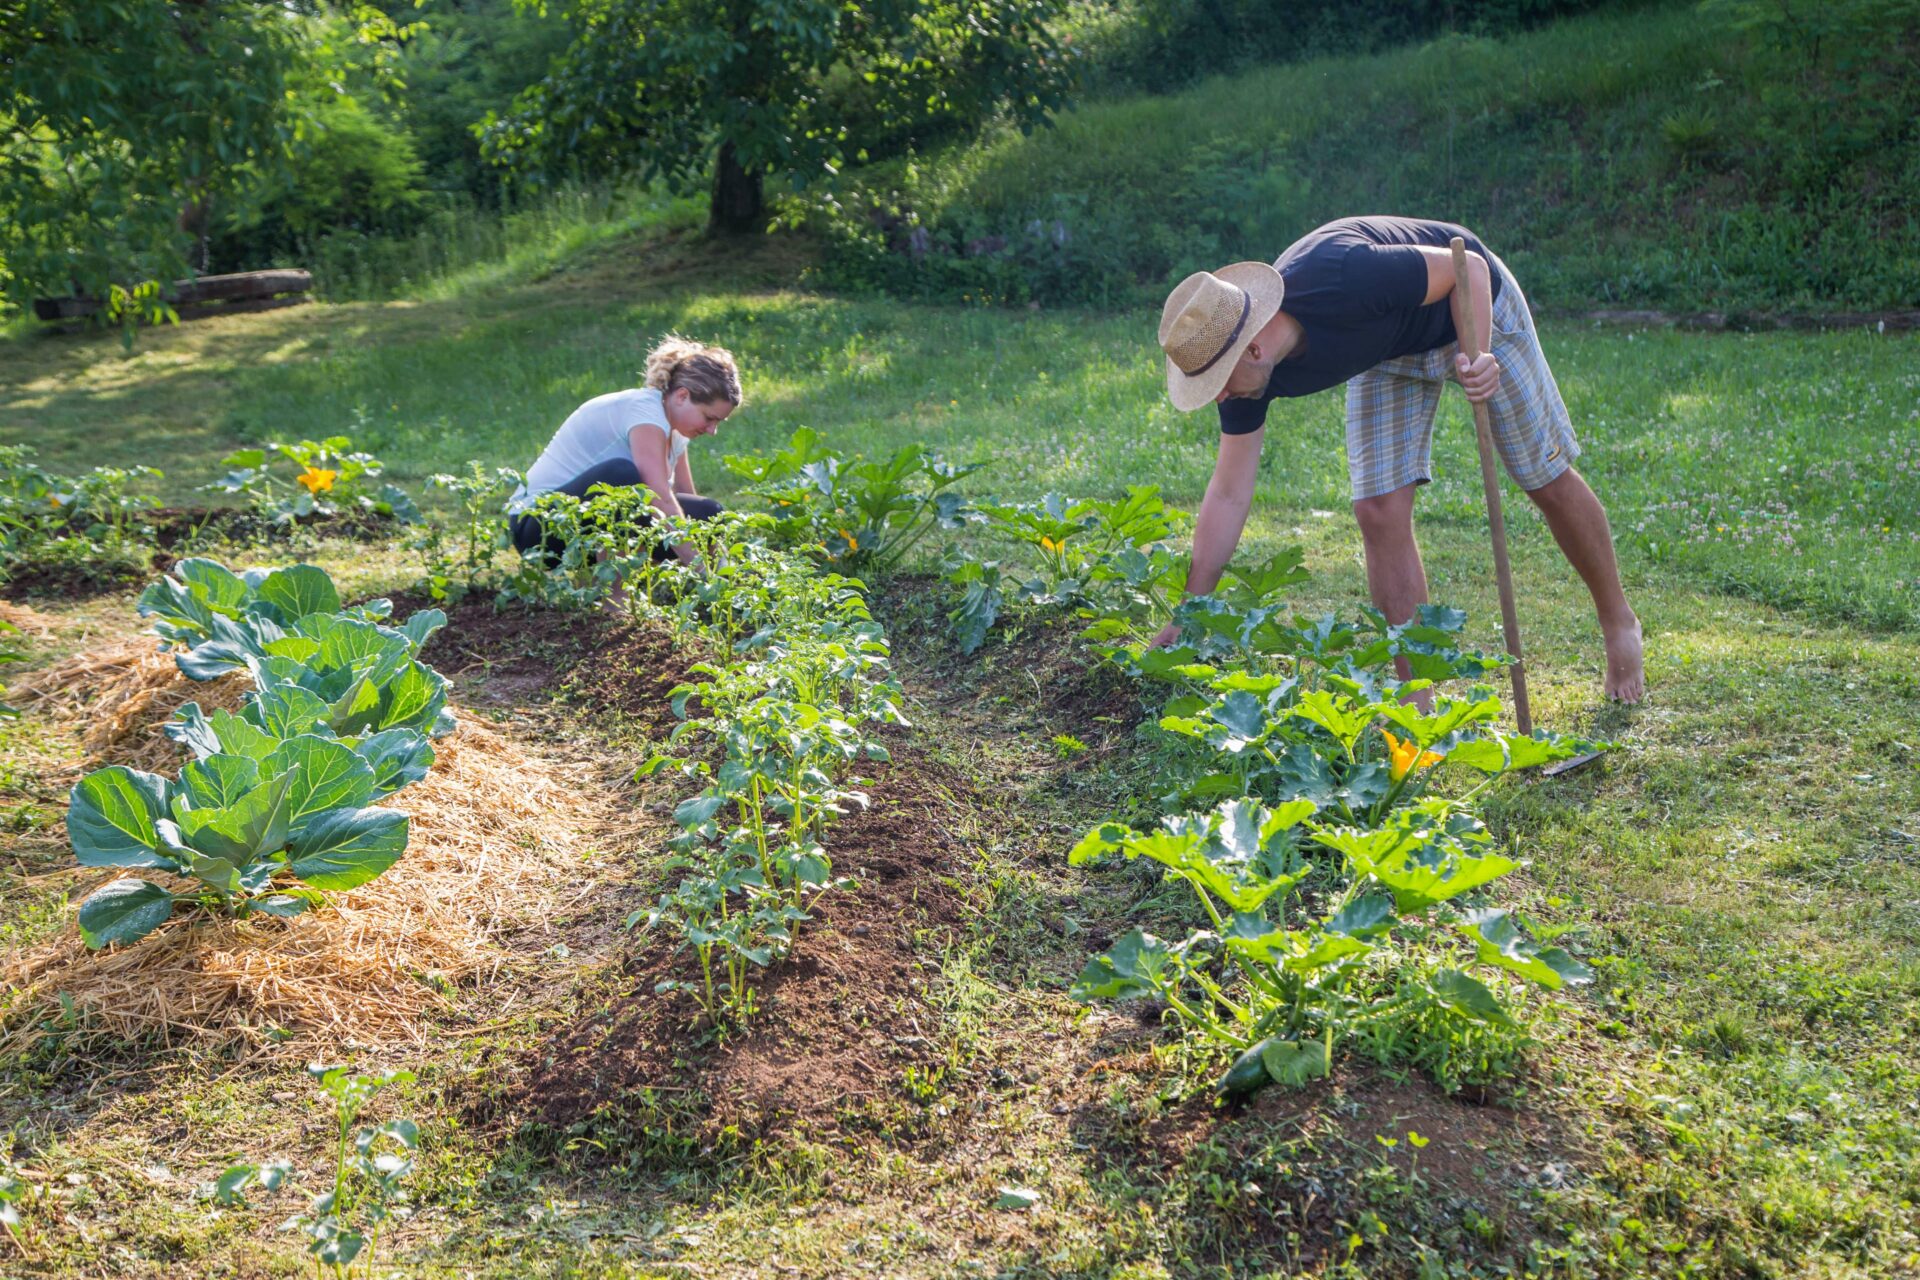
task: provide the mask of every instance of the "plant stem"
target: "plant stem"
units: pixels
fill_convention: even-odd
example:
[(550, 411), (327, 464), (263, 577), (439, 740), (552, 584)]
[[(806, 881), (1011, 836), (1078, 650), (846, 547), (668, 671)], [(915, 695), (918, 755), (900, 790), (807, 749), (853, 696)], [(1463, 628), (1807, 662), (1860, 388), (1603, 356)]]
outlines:
[(1251, 1042), (1236, 1035), (1213, 1020), (1199, 1013), (1170, 991), (1164, 991), (1170, 1006), (1193, 1026), (1215, 1039), (1243, 1050)]

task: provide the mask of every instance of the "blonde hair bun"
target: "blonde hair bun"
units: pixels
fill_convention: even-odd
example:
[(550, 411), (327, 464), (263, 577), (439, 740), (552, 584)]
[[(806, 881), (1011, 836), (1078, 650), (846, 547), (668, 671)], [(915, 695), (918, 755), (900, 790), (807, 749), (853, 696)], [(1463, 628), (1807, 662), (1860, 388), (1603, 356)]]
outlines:
[(723, 398), (736, 408), (744, 402), (738, 371), (733, 355), (724, 348), (704, 344), (669, 333), (647, 354), (643, 385), (659, 390), (664, 395), (684, 387), (693, 400), (704, 404)]

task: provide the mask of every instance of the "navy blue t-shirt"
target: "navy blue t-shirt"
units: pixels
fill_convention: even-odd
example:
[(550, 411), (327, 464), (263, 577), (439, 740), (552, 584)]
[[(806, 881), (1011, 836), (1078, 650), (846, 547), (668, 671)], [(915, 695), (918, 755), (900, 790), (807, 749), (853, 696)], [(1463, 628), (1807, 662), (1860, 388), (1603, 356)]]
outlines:
[[(1285, 285), (1281, 309), (1301, 325), (1303, 338), (1293, 353), (1274, 367), (1266, 390), (1260, 396), (1229, 398), (1218, 406), (1224, 434), (1248, 434), (1264, 425), (1268, 403), (1272, 398), (1304, 396), (1341, 384), (1387, 359), (1450, 345), (1456, 341), (1449, 299), (1426, 305), (1427, 265), (1417, 246), (1447, 247), (1456, 234), (1492, 265), (1492, 256), (1471, 232), (1446, 222), (1385, 216), (1344, 218), (1324, 225), (1292, 244), (1275, 263)], [(1502, 271), (1495, 265), (1489, 280), (1493, 298), (1502, 290)]]

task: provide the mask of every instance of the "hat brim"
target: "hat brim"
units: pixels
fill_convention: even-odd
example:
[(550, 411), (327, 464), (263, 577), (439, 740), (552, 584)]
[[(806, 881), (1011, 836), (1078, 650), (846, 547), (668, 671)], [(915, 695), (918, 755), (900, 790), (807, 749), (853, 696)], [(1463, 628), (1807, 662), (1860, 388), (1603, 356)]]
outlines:
[(1276, 268), (1268, 262), (1249, 261), (1234, 263), (1211, 273), (1245, 291), (1251, 299), (1247, 319), (1236, 339), (1210, 367), (1198, 375), (1188, 375), (1168, 357), (1166, 361), (1168, 396), (1177, 411), (1190, 412), (1216, 400), (1248, 346), (1279, 309), (1284, 297), (1284, 282)]

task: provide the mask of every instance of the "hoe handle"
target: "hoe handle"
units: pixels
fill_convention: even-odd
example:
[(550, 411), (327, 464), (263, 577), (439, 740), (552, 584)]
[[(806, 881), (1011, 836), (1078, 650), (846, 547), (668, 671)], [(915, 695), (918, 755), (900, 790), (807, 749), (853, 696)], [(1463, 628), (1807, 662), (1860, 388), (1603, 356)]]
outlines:
[[(1532, 734), (1532, 723), (1518, 620), (1509, 561), (1498, 474), (1487, 406), (1481, 402), (1472, 403), (1503, 625), (1506, 648), (1513, 660), (1510, 668), (1517, 726), (1522, 735)], [(1464, 240), (1456, 235), (1450, 243), (1456, 280), (1454, 288), (1464, 325), (1458, 337), (1460, 351), (1473, 361), (1482, 351), (1467, 266)]]

